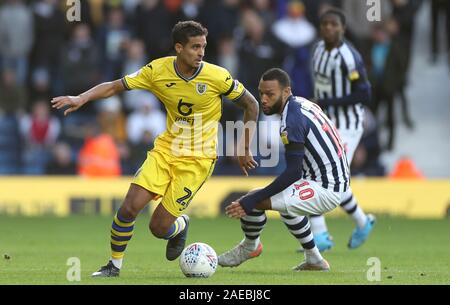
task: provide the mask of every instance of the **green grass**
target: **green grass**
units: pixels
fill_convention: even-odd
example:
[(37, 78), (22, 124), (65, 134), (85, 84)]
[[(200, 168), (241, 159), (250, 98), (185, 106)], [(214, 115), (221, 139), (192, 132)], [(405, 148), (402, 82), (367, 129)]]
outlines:
[[(324, 254), (333, 269), (326, 273), (311, 272), (293, 273), (290, 268), (302, 261), (302, 255), (295, 252), (298, 246), (296, 241), (289, 233), (280, 220), (270, 218), (262, 236), (264, 251), (261, 256), (233, 269), (219, 268), (214, 276), (208, 279), (189, 279), (184, 277), (178, 267), (178, 261), (171, 262), (165, 261), (165, 241), (159, 240), (151, 236), (147, 228), (148, 217), (142, 216), (138, 219), (134, 236), (128, 247), (120, 279), (91, 279), (90, 274), (106, 262), (109, 256), (109, 231), (111, 218), (78, 216), (63, 218), (44, 217), (36, 218), (8, 217), (0, 216), (0, 284), (73, 284), (66, 280), (66, 273), (69, 268), (66, 264), (68, 257), (78, 257), (81, 262), (81, 284), (373, 284), (366, 279), (368, 257), (378, 257), (381, 262), (381, 281), (375, 284), (450, 284), (450, 220), (411, 220), (396, 218), (380, 218), (373, 234), (367, 244), (357, 250), (347, 250), (346, 243), (353, 226), (349, 219), (329, 219), (328, 225), (336, 243), (335, 249)], [(201, 241), (209, 244), (220, 254), (239, 242), (242, 235), (238, 221), (226, 218), (216, 219), (192, 219), (188, 242)], [(6, 260), (3, 254), (8, 254), (11, 258)]]

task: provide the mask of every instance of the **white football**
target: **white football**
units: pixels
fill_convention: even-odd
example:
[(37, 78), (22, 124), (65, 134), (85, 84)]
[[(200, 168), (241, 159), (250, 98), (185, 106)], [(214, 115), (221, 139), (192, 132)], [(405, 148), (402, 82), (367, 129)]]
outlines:
[(218, 261), (217, 255), (213, 248), (204, 243), (196, 242), (189, 245), (185, 248), (181, 254), (179, 262), (181, 270), (186, 277), (202, 277), (206, 278), (212, 276), (215, 272), (217, 267)]

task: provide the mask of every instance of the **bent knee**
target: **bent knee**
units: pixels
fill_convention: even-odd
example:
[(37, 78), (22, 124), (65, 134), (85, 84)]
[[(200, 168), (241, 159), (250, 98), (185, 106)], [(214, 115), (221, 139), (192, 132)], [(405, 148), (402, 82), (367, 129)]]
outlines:
[(129, 204), (124, 204), (120, 209), (120, 215), (126, 219), (135, 219), (138, 215), (140, 211), (140, 210), (136, 208)]
[(149, 229), (154, 236), (161, 239), (165, 237), (167, 235), (168, 229), (168, 228), (156, 223), (150, 222), (149, 227)]

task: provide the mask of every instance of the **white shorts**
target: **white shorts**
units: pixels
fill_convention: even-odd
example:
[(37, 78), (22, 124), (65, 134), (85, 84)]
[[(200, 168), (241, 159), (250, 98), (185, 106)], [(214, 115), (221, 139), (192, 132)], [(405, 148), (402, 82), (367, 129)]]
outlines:
[(272, 207), (273, 210), (294, 215), (321, 215), (330, 211), (339, 206), (345, 193), (336, 192), (323, 188), (320, 183), (313, 181), (300, 179), (283, 191), (275, 195), (270, 198)]
[(354, 154), (363, 134), (363, 130), (362, 128), (357, 130), (345, 129), (339, 129), (338, 131), (343, 143), (346, 150), (346, 154), (348, 162), (351, 164)]

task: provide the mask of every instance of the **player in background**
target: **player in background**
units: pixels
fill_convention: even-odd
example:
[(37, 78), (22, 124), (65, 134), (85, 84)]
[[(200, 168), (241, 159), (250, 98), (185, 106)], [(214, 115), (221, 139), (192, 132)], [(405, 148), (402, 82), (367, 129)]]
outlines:
[(311, 270), (325, 271), (330, 269), (328, 262), (322, 257), (314, 241), (307, 215), (323, 214), (336, 208), (347, 195), (349, 188), (349, 169), (343, 144), (340, 139), (333, 124), (317, 105), (305, 99), (292, 96), (289, 77), (286, 72), (280, 69), (270, 69), (263, 74), (259, 84), (259, 91), (261, 103), (264, 114), (269, 115), (280, 114), (281, 118), (280, 136), (285, 148), (286, 170), (265, 188), (254, 190), (227, 206), (226, 211), (228, 216), (240, 219), (242, 229), (245, 237), (236, 247), (219, 256), (218, 263), (224, 267), (230, 267), (237, 266), (249, 259), (259, 256), (262, 251), (262, 244), (260, 240), (260, 236), (267, 219), (264, 210), (275, 210), (280, 212), (283, 220), (292, 234), (298, 239), (305, 251), (305, 261), (292, 269), (296, 271)]
[(250, 122), (250, 128), (245, 129), (238, 147), (239, 154), (238, 159), (241, 168), (246, 176), (247, 171), (257, 166), (250, 150), (250, 145), (254, 132), (258, 115), (258, 102), (238, 81), (233, 79), (226, 69), (203, 61), (207, 40), (207, 29), (197, 22), (185, 21), (176, 24), (171, 32), (176, 56), (172, 56), (156, 59), (136, 72), (119, 80), (103, 83), (77, 96), (66, 96), (54, 98), (52, 102), (54, 108), (59, 109), (66, 107), (65, 115), (75, 111), (88, 102), (109, 97), (120, 93), (125, 90), (142, 89), (152, 92), (164, 105), (167, 111), (166, 131), (157, 137), (154, 144), (154, 149), (148, 152), (147, 158), (134, 177), (124, 201), (114, 217), (111, 229), (111, 259), (107, 264), (91, 275), (95, 277), (114, 277), (119, 276), (126, 247), (132, 237), (136, 216), (152, 200), (162, 198), (152, 215), (149, 225), (150, 230), (155, 237), (168, 240), (166, 251), (166, 258), (171, 261), (179, 257), (185, 245), (189, 222), (189, 217), (183, 213), (195, 195), (211, 174), (217, 157), (216, 153), (218, 122), (221, 116), (222, 96), (226, 97), (244, 109), (244, 123)]
[[(344, 40), (346, 21), (344, 14), (340, 10), (332, 9), (325, 12), (320, 18), (320, 33), (322, 40), (318, 42), (313, 53), (312, 66), (315, 87), (314, 91), (315, 101), (327, 114), (336, 126), (345, 146), (348, 161), (350, 166), (355, 151), (363, 134), (364, 104), (369, 104), (371, 91), (367, 76), (361, 56), (353, 46)], [(358, 247), (365, 242), (374, 227), (375, 219), (373, 215), (366, 215), (357, 202), (352, 192), (341, 201), (341, 206), (356, 224), (347, 246), (352, 249)], [(334, 244), (327, 228), (324, 216), (320, 215), (314, 215), (310, 219), (315, 241), (320, 251), (330, 250)]]

